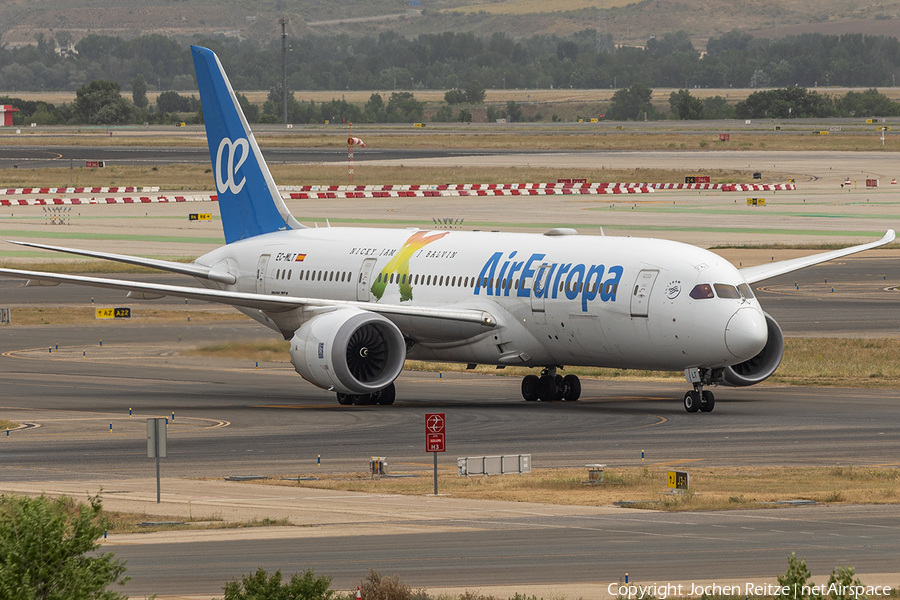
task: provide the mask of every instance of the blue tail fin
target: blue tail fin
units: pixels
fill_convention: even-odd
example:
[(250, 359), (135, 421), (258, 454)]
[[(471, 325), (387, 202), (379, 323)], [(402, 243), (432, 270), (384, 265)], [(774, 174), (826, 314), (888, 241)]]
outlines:
[(275, 184), (222, 66), (214, 52), (203, 47), (191, 46), (192, 53), (199, 89), (226, 243), (276, 231), (304, 227), (295, 220), (288, 210)]

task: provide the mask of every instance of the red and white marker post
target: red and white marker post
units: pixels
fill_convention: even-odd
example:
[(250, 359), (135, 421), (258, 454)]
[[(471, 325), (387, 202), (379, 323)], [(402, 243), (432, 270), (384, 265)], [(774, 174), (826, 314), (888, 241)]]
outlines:
[(361, 139), (352, 136), (352, 123), (349, 123), (349, 136), (347, 141), (348, 145), (348, 173), (349, 183), (353, 184), (353, 175), (354, 171), (353, 162), (353, 147), (357, 145), (363, 148), (367, 147)]

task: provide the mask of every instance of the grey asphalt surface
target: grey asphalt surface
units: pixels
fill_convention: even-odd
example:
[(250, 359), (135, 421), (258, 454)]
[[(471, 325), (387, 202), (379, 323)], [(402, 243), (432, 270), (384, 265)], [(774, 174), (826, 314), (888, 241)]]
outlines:
[(337, 537), (306, 539), (167, 544), (115, 548), (116, 557), (127, 558), (132, 581), (124, 589), (133, 594), (152, 589), (161, 593), (208, 593), (209, 586), (229, 581), (236, 574), (253, 572), (258, 565), (292, 574), (312, 567), (317, 574), (329, 574), (339, 589), (352, 589), (371, 567), (385, 575), (399, 573), (410, 586), (453, 587), (464, 583), (470, 589), (504, 580), (512, 589), (538, 584), (567, 583), (612, 583), (622, 580), (627, 572), (634, 583), (709, 580), (745, 587), (743, 582), (784, 573), (790, 552), (804, 557), (812, 573), (827, 573), (838, 565), (855, 565), (859, 574), (896, 571), (896, 540), (900, 530), (896, 506), (854, 507), (801, 507), (784, 510), (758, 510), (705, 513), (657, 513), (567, 517), (507, 516), (500, 522), (476, 523), (481, 531), (377, 537)]

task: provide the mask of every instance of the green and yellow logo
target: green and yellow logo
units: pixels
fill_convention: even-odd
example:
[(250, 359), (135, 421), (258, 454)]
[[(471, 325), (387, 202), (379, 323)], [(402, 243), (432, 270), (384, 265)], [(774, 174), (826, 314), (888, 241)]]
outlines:
[(446, 236), (449, 232), (438, 233), (425, 231), (421, 231), (413, 234), (384, 268), (374, 282), (371, 288), (372, 293), (379, 301), (383, 296), (389, 282), (399, 284), (401, 302), (412, 300), (412, 279), (409, 272), (409, 262), (413, 255), (427, 245)]

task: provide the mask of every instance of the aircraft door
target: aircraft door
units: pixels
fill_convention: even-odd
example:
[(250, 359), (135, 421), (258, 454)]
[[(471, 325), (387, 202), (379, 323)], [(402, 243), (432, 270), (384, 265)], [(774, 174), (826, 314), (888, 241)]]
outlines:
[(659, 273), (659, 270), (643, 270), (639, 272), (633, 291), (631, 299), (631, 317), (647, 317), (649, 309), (649, 302), (651, 291)]
[(264, 254), (259, 257), (256, 281), (256, 292), (259, 294), (266, 294), (266, 283), (267, 267), (270, 256), (269, 254)]
[(373, 269), (377, 261), (377, 258), (366, 258), (363, 262), (358, 275), (357, 296), (357, 300), (363, 302), (368, 302), (370, 299), (371, 277)]
[(532, 311), (536, 313), (543, 313), (545, 310), (545, 299), (549, 291), (549, 275), (550, 265), (544, 264), (539, 267), (535, 276), (533, 289), (531, 295), (531, 303)]

